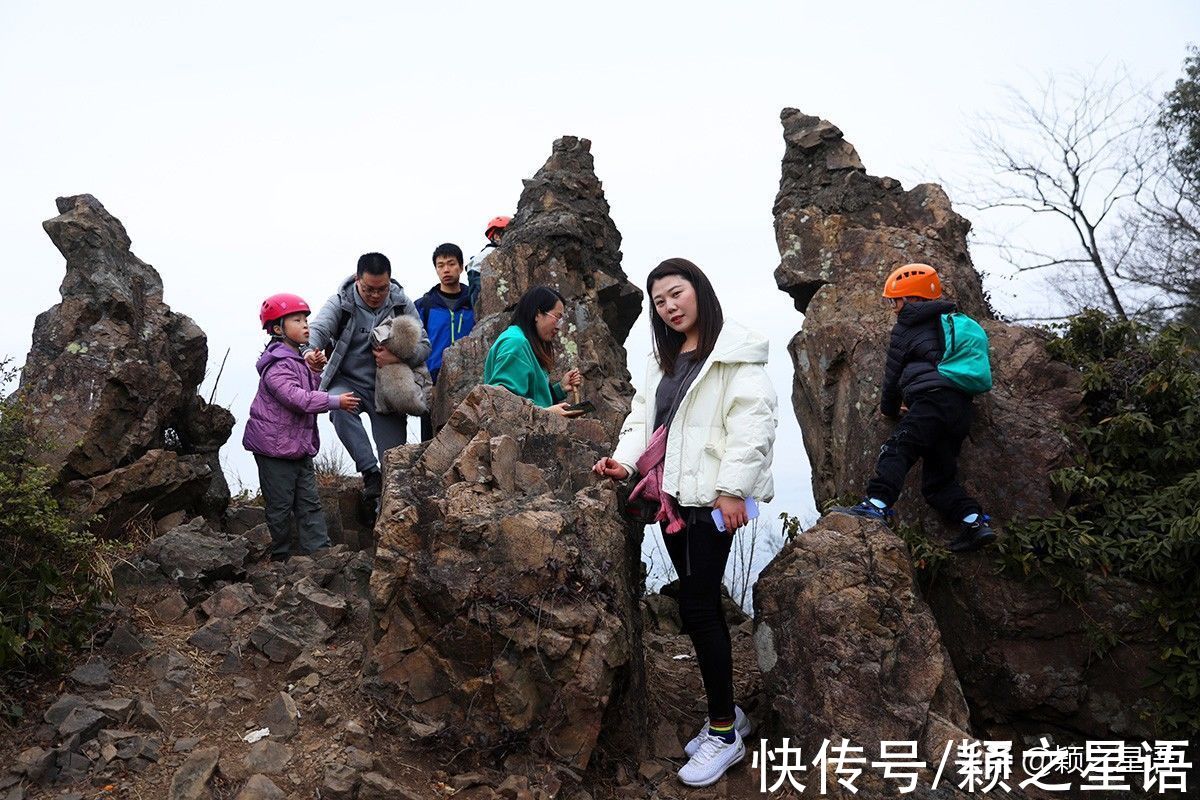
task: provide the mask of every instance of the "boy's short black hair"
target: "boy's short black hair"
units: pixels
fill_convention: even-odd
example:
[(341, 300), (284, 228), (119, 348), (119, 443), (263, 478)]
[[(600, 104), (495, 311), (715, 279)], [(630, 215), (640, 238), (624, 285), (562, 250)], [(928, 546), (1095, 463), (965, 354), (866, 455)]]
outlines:
[(389, 259), (381, 253), (371, 252), (360, 256), (357, 263), (357, 277), (361, 277), (366, 273), (374, 275), (382, 275), (391, 276), (391, 267)]
[(454, 257), (460, 266), (464, 265), (464, 260), (462, 251), (460, 247), (452, 243), (443, 243), (433, 251), (432, 260), (435, 266), (439, 257)]

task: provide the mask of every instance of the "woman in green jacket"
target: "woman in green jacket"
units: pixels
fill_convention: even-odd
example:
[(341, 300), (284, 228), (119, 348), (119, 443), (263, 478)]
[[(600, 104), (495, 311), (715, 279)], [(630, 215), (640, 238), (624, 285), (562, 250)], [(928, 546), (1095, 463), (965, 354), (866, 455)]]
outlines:
[(502, 386), (543, 408), (563, 416), (572, 417), (580, 413), (567, 410), (566, 393), (581, 386), (582, 378), (578, 369), (571, 369), (564, 374), (560, 382), (551, 382), (549, 371), (555, 364), (554, 341), (564, 319), (564, 299), (557, 291), (545, 286), (534, 286), (522, 296), (513, 312), (510, 325), (496, 340), (490, 349), (484, 367), (483, 383), (490, 385)]

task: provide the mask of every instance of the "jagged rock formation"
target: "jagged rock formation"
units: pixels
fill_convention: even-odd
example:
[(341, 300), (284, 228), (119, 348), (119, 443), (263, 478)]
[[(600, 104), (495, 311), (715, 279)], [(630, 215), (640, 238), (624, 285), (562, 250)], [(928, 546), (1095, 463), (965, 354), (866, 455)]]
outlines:
[[(844, 737), (868, 754), (878, 754), (881, 741), (917, 741), (920, 759), (937, 763), (947, 741), (971, 739), (967, 705), (932, 613), (918, 590), (906, 547), (900, 538), (880, 525), (845, 515), (830, 515), (790, 542), (762, 572), (755, 587), (755, 642), (764, 684), (783, 734), (797, 738), (805, 753), (815, 754), (826, 739), (837, 744)], [(898, 784), (883, 781), (878, 772), (867, 771), (857, 785), (862, 795), (877, 798), (898, 796)], [(831, 777), (832, 797), (848, 797)], [(920, 785), (928, 787), (936, 767), (921, 778)], [(806, 783), (819, 780), (811, 774)]]
[[(786, 108), (782, 114), (786, 147), (781, 184), (774, 210), (781, 261), (775, 280), (806, 316), (790, 347), (796, 371), (792, 397), (812, 466), (814, 491), (819, 505), (841, 494), (861, 492), (891, 424), (878, 416), (879, 393), (892, 316), (879, 300), (884, 277), (900, 264), (920, 260), (938, 268), (949, 296), (985, 326), (990, 338), (995, 389), (975, 401), (976, 418), (960, 462), (960, 478), (1002, 525), (1013, 517), (1045, 515), (1056, 507), (1049, 475), (1068, 463), (1075, 449), (1066, 432), (1083, 406), (1078, 372), (1048, 356), (1041, 333), (995, 320), (967, 251), (968, 222), (954, 212), (942, 188), (928, 183), (906, 192), (895, 180), (868, 175), (853, 148), (832, 123)], [(1067, 604), (1055, 589), (998, 573), (984, 554), (953, 558), (941, 568), (927, 599), (978, 732), (1005, 738), (1057, 729), (1090, 738), (1147, 735), (1146, 712), (1152, 701), (1143, 685), (1156, 658), (1151, 626), (1130, 617), (1148, 589), (1127, 582), (1097, 577), (1090, 600)], [(848, 530), (849, 521), (827, 517), (776, 559), (756, 588), (755, 600), (777, 641), (802, 637), (783, 616), (769, 624), (771, 609), (793, 603), (797, 592), (779, 574), (803, 575), (817, 567), (795, 565), (804, 553), (819, 551), (834, 530)], [(846, 661), (835, 640), (790, 651), (777, 645), (780, 674), (815, 672)], [(891, 537), (881, 529), (870, 535), (841, 536), (843, 571), (864, 560), (879, 570), (881, 537)], [(826, 689), (808, 698), (797, 689), (790, 696), (804, 699), (803, 712), (853, 729), (860, 722), (847, 709), (855, 703), (827, 702)], [(920, 520), (933, 538), (945, 538), (917, 490), (915, 474), (897, 506), (903, 521)], [(880, 606), (871, 593), (837, 592), (841, 619), (874, 619)], [(869, 665), (902, 659), (911, 643), (901, 638), (852, 657)], [(911, 708), (881, 704), (879, 723), (911, 723)], [(1115, 640), (1096, 650), (1097, 619), (1117, 628)], [(903, 549), (885, 548), (895, 576), (909, 569)], [(820, 598), (802, 592), (798, 617), (811, 617)], [(945, 666), (933, 653), (926, 681)], [(925, 644), (939, 637), (907, 632)], [(905, 577), (900, 588), (908, 594), (911, 582)], [(800, 711), (780, 709), (798, 720)], [(917, 700), (930, 696), (926, 685)]]
[(497, 336), (508, 326), (511, 311), (525, 290), (542, 283), (557, 289), (566, 299), (566, 320), (560, 332), (563, 356), (558, 372), (579, 366), (585, 379), (581, 395), (593, 401), (610, 437), (614, 437), (628, 410), (628, 399), (633, 393), (622, 344), (641, 311), (642, 292), (630, 282), (621, 267), (620, 234), (611, 218), (600, 180), (595, 176), (590, 140), (567, 136), (555, 141), (550, 158), (532, 179), (526, 180), (516, 213), (499, 248), (488, 258), (483, 271), (478, 323), (470, 336), (447, 349), (435, 392), (433, 413), (435, 425), (443, 424), (469, 391), (480, 381), (487, 352)]
[(60, 303), (38, 316), (18, 395), (29, 408), (33, 434), (40, 446), (30, 456), (56, 473), (66, 497), (76, 501), (81, 515), (99, 514), (111, 528), (144, 509), (157, 518), (179, 509), (220, 515), (230, 496), (218, 460), (218, 450), (229, 437), (234, 420), (226, 409), (208, 404), (195, 392), (206, 371), (208, 350), (205, 335), (189, 317), (174, 312), (162, 301), (163, 289), (159, 273), (130, 252), (131, 241), (122, 224), (89, 194), (57, 199), (59, 215), (42, 225), (67, 262)]
[(640, 622), (640, 538), (619, 515), (613, 485), (596, 481), (589, 468), (606, 450), (607, 431), (595, 420), (570, 421), (543, 411), (502, 388), (481, 386), (472, 391), (428, 446), (399, 448), (390, 452), (371, 588), (373, 627), (366, 670), (367, 684), (408, 719), (415, 735), (437, 737), (482, 755), (514, 748), (579, 768), (586, 767), (604, 731), (635, 752), (644, 733), (638, 721), (643, 715)]
[[(579, 769), (588, 765), (604, 734), (621, 740), (625, 753), (644, 751), (644, 674), (641, 649), (639, 528), (633, 529), (620, 514), (615, 489), (590, 473), (591, 464), (610, 451), (633, 394), (621, 344), (640, 310), (641, 294), (620, 269), (619, 233), (611, 220), (586, 139), (564, 137), (555, 142), (549, 160), (526, 185), (503, 243), (484, 266), (480, 320), (472, 334), (447, 350), (435, 395), (434, 422), (445, 426), (429, 444), (394, 450), (389, 454), (372, 583), (373, 630), (365, 675), (367, 685), (408, 720), (413, 733), (467, 748), (483, 758), (514, 750)], [(509, 322), (509, 312), (526, 289), (540, 283), (556, 287), (567, 299), (559, 372), (578, 365), (584, 375), (584, 394), (598, 406), (594, 418), (567, 420), (539, 409), (502, 388), (478, 386), (489, 346)]]
[[(1072, 445), (1062, 432), (1081, 409), (1082, 395), (1078, 373), (1046, 355), (1041, 335), (1031, 329), (997, 322), (985, 299), (965, 243), (970, 223), (955, 212), (942, 188), (926, 183), (906, 192), (896, 180), (868, 175), (854, 149), (833, 124), (788, 108), (781, 114), (786, 145), (780, 189), (774, 207), (776, 237), (782, 261), (774, 276), (780, 289), (790, 294), (806, 320), (789, 347), (796, 370), (792, 398), (812, 467), (814, 492), (818, 506), (846, 492), (861, 492), (892, 424), (878, 415), (878, 402), (892, 314), (879, 300), (886, 275), (895, 267), (914, 261), (932, 264), (940, 273), (947, 294), (965, 312), (983, 323), (991, 341), (995, 389), (975, 402), (976, 420), (960, 461), (960, 476), (995, 518), (1047, 513), (1055, 506), (1048, 474), (1068, 460)], [(936, 530), (937, 520), (925, 509), (915, 472), (897, 509), (905, 519), (924, 518), (929, 530)]]

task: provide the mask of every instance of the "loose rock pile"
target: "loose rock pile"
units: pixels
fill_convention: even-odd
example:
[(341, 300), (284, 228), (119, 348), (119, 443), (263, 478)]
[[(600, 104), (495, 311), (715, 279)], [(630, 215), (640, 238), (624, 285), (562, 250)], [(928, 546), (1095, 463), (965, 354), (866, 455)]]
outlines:
[[(282, 564), (264, 561), (271, 540), (263, 524), (238, 535), (213, 529), (199, 516), (151, 541), (142, 553), (113, 570), (123, 604), (114, 611), (118, 619), (97, 654), (68, 674), (72, 688), (52, 702), (31, 736), (36, 743), (19, 753), (11, 770), (0, 781), (11, 797), (24, 797), (27, 790), (87, 781), (98, 786), (129, 786), (187, 756), (173, 774), (167, 795), (172, 798), (208, 797), (210, 780), (244, 784), (239, 798), (288, 796), (261, 773), (279, 776), (293, 760), (293, 748), (283, 744), (298, 735), (302, 724), (336, 732), (336, 739), (367, 738), (362, 721), (346, 713), (346, 698), (356, 693), (361, 634), (368, 615), (366, 595), (371, 556), (339, 546)], [(263, 739), (247, 746), (229, 747), (246, 733), (231, 714), (243, 714)], [(181, 735), (177, 715), (187, 720), (200, 735)], [(266, 690), (279, 679), (286, 690)], [(220, 746), (196, 747), (216, 739)]]

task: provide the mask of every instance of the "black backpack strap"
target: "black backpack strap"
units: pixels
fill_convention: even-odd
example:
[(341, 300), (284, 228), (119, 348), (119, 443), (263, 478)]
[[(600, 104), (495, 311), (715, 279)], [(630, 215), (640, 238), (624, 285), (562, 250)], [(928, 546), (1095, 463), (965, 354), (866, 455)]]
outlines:
[(327, 357), (332, 354), (345, 328), (349, 323), (353, 315), (353, 311), (342, 308), (338, 323), (325, 348)]
[[(327, 350), (331, 352), (336, 343), (340, 338), (346, 326), (351, 321), (354, 311), (343, 307), (341, 313), (337, 327), (331, 337)], [(405, 300), (394, 305), (393, 310), (393, 316), (396, 317), (403, 315), (407, 305), (407, 301)]]

